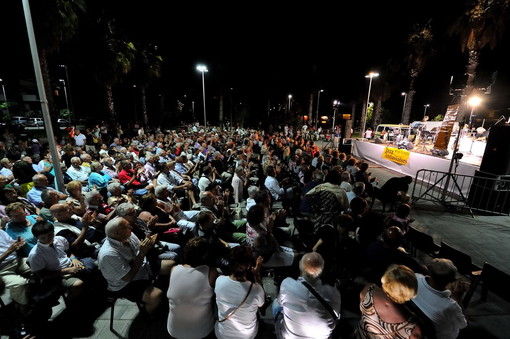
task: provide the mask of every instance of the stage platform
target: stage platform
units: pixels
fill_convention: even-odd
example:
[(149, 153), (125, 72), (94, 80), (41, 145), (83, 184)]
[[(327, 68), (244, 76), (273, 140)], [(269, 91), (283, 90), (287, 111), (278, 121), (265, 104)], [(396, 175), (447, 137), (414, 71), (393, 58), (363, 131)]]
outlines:
[[(398, 148), (393, 144), (380, 144), (355, 138), (352, 142), (352, 154), (357, 157), (367, 160), (403, 174), (412, 176), (414, 178), (419, 170), (426, 169), (444, 172), (448, 172), (451, 162), (452, 151), (448, 156), (436, 156), (431, 153), (432, 145), (420, 145), (409, 151), (409, 156), (405, 165), (383, 158), (383, 153), (386, 147)], [(473, 176), (479, 168), (482, 158), (479, 154), (483, 154), (482, 147), (485, 151), (485, 142), (483, 145), (473, 143), (472, 148), (470, 142), (460, 142), (459, 152), (464, 155), (454, 166), (453, 170), (458, 174)]]

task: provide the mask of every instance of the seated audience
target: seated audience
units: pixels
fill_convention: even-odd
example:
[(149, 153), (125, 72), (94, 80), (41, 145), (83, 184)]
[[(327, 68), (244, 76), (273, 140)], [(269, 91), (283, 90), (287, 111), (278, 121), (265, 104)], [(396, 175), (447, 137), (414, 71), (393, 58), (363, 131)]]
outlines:
[(232, 248), (230, 255), (230, 260), (231, 274), (219, 276), (216, 281), (215, 287), (216, 303), (218, 311), (218, 319), (215, 324), (215, 333), (218, 338), (242, 338), (253, 339), (257, 335), (258, 327), (257, 310), (264, 304), (265, 296), (261, 281), (260, 272), (263, 258), (259, 256), (256, 261), (252, 251), (248, 246), (244, 245)]
[[(416, 273), (416, 277), (418, 282), (418, 294), (411, 300), (432, 322), (434, 326), (436, 338), (447, 339), (454, 339), (458, 337), (459, 331), (467, 326), (467, 321), (460, 303), (460, 295), (466, 290), (461, 287), (463, 282), (456, 282), (457, 267), (448, 259), (434, 259), (428, 265), (429, 276)], [(459, 286), (461, 294), (456, 293)]]
[(413, 271), (405, 266), (401, 265), (391, 265), (384, 274), (381, 280), (382, 288), (375, 284), (371, 284), (364, 287), (360, 294), (360, 301), (361, 319), (357, 328), (356, 335), (357, 338), (421, 338), (421, 329), (407, 309), (403, 304), (416, 296), (418, 285), (417, 280)]
[(0, 229), (0, 276), (3, 280), (7, 289), (10, 293), (11, 298), (17, 303), (21, 305), (27, 305), (28, 301), (27, 293), (28, 273), (30, 272), (30, 268), (26, 262), (26, 257), (23, 257), (16, 252), (25, 246), (25, 241), (23, 238), (19, 237), (15, 240), (10, 237), (4, 230)]
[(169, 313), (167, 323), (167, 328), (168, 332), (172, 337), (179, 338), (203, 338), (208, 336), (213, 331), (215, 322), (214, 315), (213, 298), (216, 278), (218, 277), (216, 269), (207, 265), (206, 259), (209, 253), (209, 244), (207, 240), (198, 236), (189, 240), (184, 249), (184, 264), (173, 267), (170, 274), (170, 280), (167, 295), (169, 303)]
[[(121, 216), (108, 222), (106, 226), (106, 238), (99, 252), (98, 259), (100, 270), (108, 284), (108, 290), (115, 293), (117, 296), (126, 298), (132, 301), (144, 303), (145, 311), (149, 314), (153, 314), (165, 296), (158, 284), (153, 284), (153, 280), (150, 267), (146, 257), (147, 253), (154, 245), (157, 239), (157, 235), (144, 238), (141, 242), (132, 232), (132, 228), (129, 222)], [(161, 275), (168, 275), (173, 264), (171, 260), (163, 260), (159, 273)], [(160, 278), (156, 283), (161, 282)]]
[[(324, 261), (320, 254), (313, 252), (304, 255), (299, 262), (300, 276), (297, 280), (290, 277), (284, 279), (281, 285), (278, 297), (273, 304), (273, 313), (275, 316), (275, 329), (278, 338), (330, 338), (333, 331), (336, 326), (340, 316), (341, 301), (340, 292), (333, 286), (322, 283), (320, 278), (324, 267)], [(319, 299), (310, 292), (310, 288), (314, 290), (329, 306), (334, 314), (330, 313)]]

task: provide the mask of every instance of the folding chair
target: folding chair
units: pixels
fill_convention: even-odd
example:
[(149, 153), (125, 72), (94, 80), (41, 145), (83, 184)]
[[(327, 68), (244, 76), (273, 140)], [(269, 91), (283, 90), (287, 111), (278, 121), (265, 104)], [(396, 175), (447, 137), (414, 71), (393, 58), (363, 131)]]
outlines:
[(482, 282), (481, 299), (482, 301), (486, 301), (488, 296), (488, 292), (490, 291), (510, 303), (510, 289), (508, 288), (510, 285), (510, 274), (504, 272), (490, 264), (485, 262), (483, 266), (481, 275), (471, 284), (471, 288), (466, 295), (463, 301), (464, 307), (467, 307), (480, 281)]
[(450, 259), (454, 264), (457, 268), (458, 272), (468, 277), (473, 280), (475, 278), (479, 276), (481, 272), (481, 268), (473, 264), (472, 263), (471, 257), (467, 254), (457, 249), (442, 241), (438, 257), (443, 258)]
[(407, 242), (410, 248), (411, 255), (416, 257), (418, 250), (433, 258), (437, 257), (439, 250), (439, 246), (435, 244), (433, 238), (429, 235), (410, 226), (408, 231), (405, 236)]
[[(121, 299), (124, 297), (122, 297), (116, 292), (111, 291), (107, 290), (106, 293), (106, 298), (107, 302), (111, 309), (110, 316), (110, 331), (120, 337), (120, 334), (115, 330), (113, 326), (114, 318), (115, 304), (117, 300), (117, 299)], [(145, 312), (144, 308), (142, 303), (136, 302), (136, 304), (138, 308), (141, 313)]]
[[(294, 222), (294, 229), (291, 236), (294, 241), (298, 241), (300, 246), (304, 246), (307, 250), (311, 250), (317, 241), (315, 233), (315, 224), (312, 220), (300, 218), (295, 217)], [(293, 233), (296, 229), (298, 233), (297, 236)]]

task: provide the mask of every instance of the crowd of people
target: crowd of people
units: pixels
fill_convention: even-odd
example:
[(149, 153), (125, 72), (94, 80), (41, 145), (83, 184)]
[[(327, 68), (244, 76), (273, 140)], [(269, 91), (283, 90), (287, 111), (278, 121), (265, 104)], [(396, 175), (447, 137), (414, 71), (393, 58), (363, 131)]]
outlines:
[[(34, 139), (4, 131), (0, 136), (0, 292), (9, 295), (25, 326), (35, 335), (43, 333), (53, 306), (63, 294), (68, 308), (79, 307), (87, 293), (97, 293), (138, 302), (147, 322), (160, 312), (167, 312), (167, 331), (174, 338), (256, 338), (260, 315), (271, 302), (262, 285), (261, 275), (273, 273), (279, 292), (272, 304), (275, 334), (279, 338), (329, 338), (347, 334), (363, 338), (419, 338), (432, 333), (438, 338), (455, 338), (467, 324), (458, 300), (463, 284), (455, 283), (456, 269), (450, 260), (438, 259), (426, 265), (406, 252), (405, 236), (411, 222), (407, 192), (412, 177), (395, 177), (380, 187), (366, 162), (332, 148), (321, 149), (312, 141), (289, 129), (267, 133), (262, 130), (203, 128), (195, 125), (168, 131), (137, 126), (126, 127), (101, 124), (81, 131), (71, 127), (57, 140), (59, 159), (52, 159), (47, 146)], [(359, 326), (351, 332), (340, 322), (343, 307), (360, 313)], [(371, 210), (376, 198), (391, 205), (389, 215)], [(65, 190), (57, 191), (54, 166), (61, 166)], [(297, 224), (309, 224), (309, 230), (301, 229)], [(297, 231), (287, 222), (293, 217)]]

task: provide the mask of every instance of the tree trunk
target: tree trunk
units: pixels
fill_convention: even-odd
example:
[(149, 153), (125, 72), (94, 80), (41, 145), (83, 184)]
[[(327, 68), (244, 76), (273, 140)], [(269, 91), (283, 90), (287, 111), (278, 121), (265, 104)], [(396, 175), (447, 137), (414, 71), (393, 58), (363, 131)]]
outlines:
[(107, 104), (109, 115), (112, 120), (116, 119), (117, 115), (115, 109), (112, 86), (111, 84), (107, 84), (106, 87), (106, 96)]
[(458, 122), (463, 122), (470, 112), (467, 102), (475, 90), (474, 85), (476, 74), (477, 67), (479, 63), (479, 51), (476, 47), (469, 50), (468, 55), (468, 63), (466, 69), (467, 76), (466, 86), (463, 92), (461, 100), (459, 109), (456, 120)]
[(59, 131), (57, 121), (59, 114), (58, 110), (55, 105), (54, 96), (54, 92), (52, 86), (51, 75), (49, 71), (47, 57), (47, 53), (45, 49), (39, 49), (38, 53), (39, 53), (40, 64), (46, 96), (49, 111), (52, 123), (54, 130)]
[(409, 89), (407, 94), (406, 101), (402, 118), (402, 124), (407, 125), (410, 123), (410, 118), (412, 107), (413, 99), (414, 95), (416, 92), (414, 89), (414, 83), (418, 73), (414, 68), (411, 72), (410, 77), (410, 82)]
[[(368, 113), (367, 101), (363, 101), (362, 113), (361, 114), (359, 131), (360, 129), (360, 134), (362, 134), (365, 129), (366, 122)], [(360, 138), (363, 138), (365, 136), (361, 135), (360, 136)]]
[(344, 137), (346, 138), (350, 138), (352, 134), (351, 129), (352, 131), (353, 123), (355, 116), (356, 104), (353, 102), (351, 106), (351, 119), (347, 120), (346, 119)]
[(381, 123), (382, 111), (382, 98), (380, 95), (377, 99), (373, 116), (372, 123), (372, 130), (374, 130), (375, 132), (376, 127)]
[(146, 91), (145, 87), (142, 86), (141, 89), (141, 105), (143, 122), (145, 126), (148, 126), (148, 115), (146, 101)]

